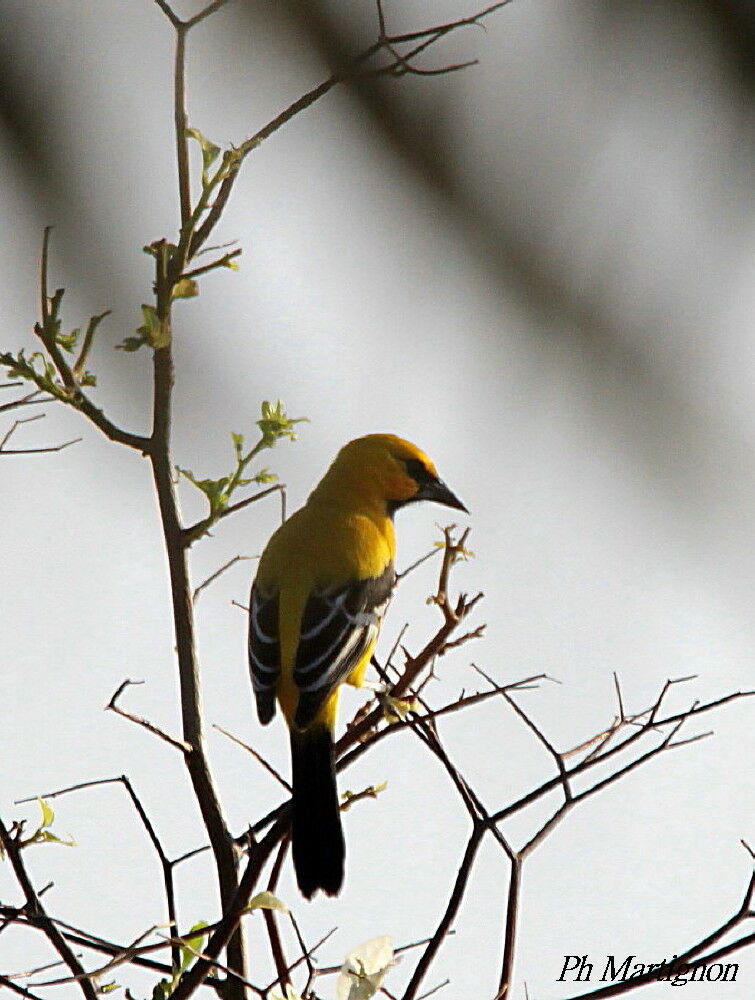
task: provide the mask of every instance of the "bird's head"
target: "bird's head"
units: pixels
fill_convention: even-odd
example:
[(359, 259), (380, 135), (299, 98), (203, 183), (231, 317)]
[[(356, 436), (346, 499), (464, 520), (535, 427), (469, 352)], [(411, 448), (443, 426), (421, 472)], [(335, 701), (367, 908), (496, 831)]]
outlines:
[(439, 477), (434, 465), (420, 449), (411, 443), (392, 434), (372, 434), (351, 441), (340, 450), (321, 485), (359, 497), (368, 503), (382, 505), (389, 515), (404, 505), (422, 500), (430, 500), (468, 513), (467, 509)]

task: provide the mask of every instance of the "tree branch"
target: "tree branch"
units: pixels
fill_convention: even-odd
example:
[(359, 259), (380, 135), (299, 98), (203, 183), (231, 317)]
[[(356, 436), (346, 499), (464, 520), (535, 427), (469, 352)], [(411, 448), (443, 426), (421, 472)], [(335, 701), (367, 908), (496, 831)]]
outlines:
[(11, 835), (0, 817), (0, 840), (4, 852), (8, 857), (25, 898), (25, 909), (28, 919), (42, 930), (52, 946), (77, 980), (85, 1000), (97, 1000), (97, 992), (83, 967), (47, 913), (30, 879), (21, 856), (21, 848), (17, 838)]
[(475, 824), (467, 844), (448, 903), (435, 932), (423, 952), (416, 966), (409, 983), (403, 995), (403, 1000), (416, 1000), (419, 988), (437, 953), (443, 940), (448, 933), (456, 916), (464, 895), (476, 855), (482, 841), (485, 828), (482, 824)]
[(117, 706), (117, 700), (123, 692), (127, 686), (135, 685), (143, 683), (142, 681), (134, 681), (126, 678), (117, 689), (104, 709), (109, 710), (122, 717), (140, 726), (170, 745), (187, 755), (192, 749), (191, 745), (184, 741), (174, 738), (149, 721), (133, 714)]
[[(193, 235), (187, 259), (192, 259), (208, 238), (222, 215), (239, 173), (240, 168), (247, 155), (286, 124), (332, 90), (338, 84), (361, 77), (399, 76), (407, 72), (407, 65), (415, 56), (457, 29), (475, 24), (507, 5), (511, 0), (505, 0), (487, 7), (471, 16), (404, 35), (386, 36), (380, 30), (378, 40), (353, 57), (347, 64), (291, 104), (269, 122), (241, 144), (237, 151), (238, 157), (235, 167), (221, 183), (214, 201), (203, 222)], [(471, 63), (459, 63), (433, 70), (413, 71), (418, 73), (434, 75), (456, 71)], [(378, 67), (363, 69), (366, 63), (383, 51), (387, 51), (390, 58), (388, 62)], [(393, 50), (395, 46), (416, 41), (421, 42), (404, 55), (396, 55)]]

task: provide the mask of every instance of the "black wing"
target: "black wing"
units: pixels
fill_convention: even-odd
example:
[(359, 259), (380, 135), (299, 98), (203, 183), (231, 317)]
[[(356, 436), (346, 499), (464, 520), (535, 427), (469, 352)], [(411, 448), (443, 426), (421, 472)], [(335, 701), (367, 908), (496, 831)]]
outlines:
[(293, 676), (294, 681), (300, 693), (295, 720), (296, 727), (303, 728), (310, 723), (325, 700), (336, 685), (345, 679), (377, 637), (382, 617), (395, 585), (394, 565), (390, 562), (380, 576), (350, 583), (345, 586), (311, 594), (306, 604), (302, 619)]
[(259, 720), (264, 725), (272, 719), (275, 713), (275, 688), (280, 669), (280, 650), (278, 634), (278, 593), (265, 598), (253, 584), (250, 598), (248, 651), (251, 676), (256, 700)]

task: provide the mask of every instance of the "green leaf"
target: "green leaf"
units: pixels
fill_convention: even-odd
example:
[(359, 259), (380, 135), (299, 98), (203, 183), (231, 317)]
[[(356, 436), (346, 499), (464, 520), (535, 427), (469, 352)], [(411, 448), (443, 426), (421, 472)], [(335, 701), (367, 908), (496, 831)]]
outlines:
[(189, 278), (182, 278), (172, 287), (172, 299), (197, 297), (199, 293), (198, 283), (194, 280)]
[(152, 1000), (167, 1000), (171, 991), (171, 985), (169, 981), (165, 979), (163, 979), (153, 987)]
[(381, 936), (369, 940), (352, 950), (346, 957), (336, 984), (336, 1000), (369, 1000), (378, 992), (387, 973), (394, 963), (394, 955), (390, 936)]
[(29, 837), (20, 840), (19, 845), (22, 849), (34, 844), (53, 843), (73, 847), (77, 845), (72, 838), (63, 839), (50, 830), (55, 818), (53, 808), (42, 798), (38, 796), (37, 801), (40, 811), (40, 824)]
[(256, 422), (262, 434), (261, 448), (272, 447), (280, 438), (287, 437), (292, 440), (296, 440), (296, 434), (294, 430), (294, 425), (300, 422), (306, 421), (307, 418), (288, 418), (284, 410), (282, 401), (278, 400), (274, 405), (265, 400), (261, 405), (261, 418)]
[(77, 845), (74, 839), (70, 837), (65, 839), (58, 836), (46, 829), (38, 830), (32, 842), (35, 843), (55, 843), (63, 846), (76, 847)]
[(141, 338), (153, 348), (166, 347), (170, 340), (170, 335), (165, 323), (159, 318), (156, 309), (151, 305), (142, 303), (141, 308), (143, 322), (136, 332)]
[(54, 812), (50, 805), (45, 800), (40, 797), (37, 797), (37, 802), (40, 809), (41, 815), (40, 830), (51, 826), (54, 820)]
[(375, 798), (387, 788), (387, 780), (377, 784), (368, 786), (360, 792), (355, 793), (347, 789), (341, 795), (341, 808), (345, 811), (356, 801), (366, 798)]
[(289, 912), (288, 907), (278, 898), (270, 892), (265, 890), (258, 893), (249, 900), (246, 909), (250, 911), (257, 909), (265, 909), (279, 912), (286, 914)]
[(128, 336), (120, 344), (116, 345), (116, 349), (126, 352), (134, 352), (138, 350), (143, 346), (148, 343), (147, 339), (143, 336)]
[(238, 461), (241, 461), (243, 456), (244, 435), (231, 432), (231, 436), (235, 454)]
[(66, 335), (60, 334), (56, 335), (56, 343), (69, 353), (73, 353), (75, 349), (80, 332), (80, 328), (76, 328)]
[(203, 930), (209, 925), (204, 921), (199, 921), (190, 928), (190, 933), (182, 940), (186, 943), (180, 947), (180, 972), (182, 973), (187, 969), (189, 965), (196, 957), (195, 952), (199, 950), (204, 936)]
[(53, 365), (39, 352), (33, 352), (31, 356), (27, 358), (22, 348), (15, 356), (8, 352), (0, 354), (0, 366), (5, 367), (9, 378), (14, 379), (20, 379), (31, 382), (39, 389), (60, 400), (70, 402), (71, 398), (67, 389), (59, 382)]
[(260, 484), (266, 484), (276, 482), (278, 479), (278, 475), (265, 468), (256, 473), (251, 481)]
[(208, 171), (220, 153), (220, 147), (208, 140), (198, 129), (192, 128), (186, 128), (186, 136), (197, 141), (200, 147), (202, 155), (202, 167), (203, 183), (206, 183)]
[(227, 505), (228, 499), (227, 489), (231, 478), (226, 476), (216, 480), (210, 479), (197, 479), (190, 470), (177, 467), (178, 472), (207, 497), (213, 515), (221, 510)]
[(271, 996), (270, 1000), (301, 1000), (301, 997), (293, 989), (290, 984), (286, 984), (286, 993), (285, 997), (281, 997), (277, 995)]

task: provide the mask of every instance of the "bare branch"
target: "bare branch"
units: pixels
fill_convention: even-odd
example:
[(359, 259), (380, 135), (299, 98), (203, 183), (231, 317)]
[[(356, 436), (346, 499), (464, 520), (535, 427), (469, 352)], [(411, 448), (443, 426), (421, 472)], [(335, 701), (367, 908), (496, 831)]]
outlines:
[[(407, 73), (407, 64), (417, 55), (457, 29), (472, 25), (478, 25), (480, 21), (507, 5), (510, 0), (503, 0), (470, 16), (416, 32), (393, 36), (385, 35), (382, 21), (378, 40), (363, 50), (325, 80), (295, 101), (243, 143), (237, 150), (238, 155), (235, 167), (221, 182), (213, 204), (202, 223), (192, 237), (188, 255), (190, 260), (204, 244), (222, 215), (244, 160), (248, 154), (295, 117), (311, 106), (340, 83), (359, 78), (396, 77)], [(456, 71), (469, 64), (460, 63), (421, 73), (433, 75)], [(393, 50), (395, 46), (416, 41), (420, 43), (408, 52), (397, 57)], [(389, 58), (383, 65), (371, 68), (366, 65), (376, 56), (386, 50)]]
[(186, 28), (189, 29), (191, 28), (213, 14), (225, 5), (229, 0), (214, 0), (207, 7), (186, 21)]
[[(0, 454), (11, 455), (45, 453), (58, 452), (71, 445), (77, 443), (83, 439), (80, 438), (73, 439), (58, 445), (24, 449), (7, 449), (5, 446), (20, 425), (30, 423), (44, 418), (46, 414), (39, 414), (35, 416), (16, 420), (0, 440)], [(27, 398), (27, 405), (35, 401)], [(18, 401), (18, 405), (22, 405), (22, 401)]]
[[(302, 992), (303, 996), (307, 996), (312, 980), (316, 977), (340, 971), (341, 965), (325, 968), (318, 968), (314, 966), (313, 958), (318, 949), (336, 932), (337, 927), (333, 927), (316, 942), (311, 948), (307, 948), (304, 942), (293, 913), (289, 913), (302, 953), (286, 970), (289, 975), (303, 963), (307, 965), (308, 971), (308, 979), (307, 984)], [(278, 980), (276, 978), (261, 991), (267, 996)]]
[(481, 825), (475, 825), (468, 841), (446, 908), (435, 932), (423, 952), (416, 966), (409, 983), (403, 995), (403, 1000), (416, 1000), (418, 991), (425, 976), (455, 918), (464, 895), (476, 855), (482, 840), (485, 827)]
[(211, 263), (183, 272), (182, 278), (196, 278), (219, 268), (228, 267), (231, 261), (242, 254), (242, 249), (238, 248), (224, 255)]
[[(291, 983), (288, 970), (289, 966), (285, 956), (277, 924), (276, 915), (273, 910), (266, 908), (263, 911), (263, 918), (267, 928), (271, 951), (277, 974), (276, 984), (280, 984), (281, 988), (285, 990), (286, 986)], [(277, 855), (272, 867), (267, 889), (270, 893), (275, 893), (283, 862), (288, 850), (289, 843), (288, 839), (284, 837), (279, 846)]]
[[(60, 797), (71, 793), (96, 787), (117, 784), (124, 787), (158, 857), (162, 870), (168, 918), (172, 928), (176, 928), (177, 920), (173, 874), (173, 867), (179, 862), (171, 862), (165, 853), (160, 840), (148, 815), (129, 778), (124, 774), (116, 777), (93, 780), (79, 783), (41, 795), (44, 800)], [(179, 946), (175, 944), (172, 957), (173, 968), (177, 969), (180, 964)], [(123, 954), (132, 951), (145, 935), (141, 936), (138, 940), (122, 950)], [(19, 800), (14, 804), (21, 804), (34, 801), (36, 796)]]
[(438, 992), (442, 989), (446, 987), (450, 983), (450, 979), (446, 979), (429, 990), (419, 996), (416, 1000), (425, 1000)]
[[(185, 248), (188, 244), (192, 214), (188, 143), (187, 131), (188, 123), (185, 101), (185, 57), (188, 26), (174, 21), (176, 32), (176, 42), (174, 62), (174, 120), (179, 196), (181, 236), (176, 252), (178, 256), (182, 243)], [(181, 273), (186, 259), (179, 258), (175, 264), (176, 274)]]
[(272, 826), (262, 841), (253, 845), (250, 849), (250, 855), (236, 893), (230, 905), (224, 912), (222, 919), (206, 944), (202, 958), (198, 959), (187, 971), (171, 995), (171, 1000), (188, 1000), (205, 979), (211, 969), (212, 964), (235, 930), (248, 901), (259, 878), (261, 870), (270, 855), (288, 829), (289, 823), (288, 809), (284, 809), (280, 817)]
[(155, 2), (173, 26), (174, 28), (178, 29), (182, 27), (183, 23), (174, 12), (166, 0), (155, 0)]
[(29, 920), (41, 929), (55, 950), (74, 976), (79, 977), (79, 985), (85, 1000), (97, 1000), (96, 990), (81, 964), (63, 937), (55, 924), (48, 915), (31, 881), (24, 864), (19, 843), (9, 832), (0, 818), (0, 841), (4, 852), (8, 857), (25, 898), (25, 910)]
[(520, 899), (523, 858), (518, 855), (511, 859), (509, 884), (505, 917), (504, 922), (504, 944), (502, 966), (499, 982), (499, 991), (495, 1000), (503, 1000), (508, 996), (513, 977), (514, 958), (517, 940), (519, 919), (519, 903)]
[[(603, 751), (598, 755), (582, 761), (567, 770), (567, 775), (570, 779), (600, 763), (604, 762), (633, 745), (644, 736), (660, 727), (673, 726), (679, 722), (713, 710), (733, 701), (752, 696), (755, 691), (743, 691), (730, 694), (686, 710), (680, 713), (675, 713), (653, 723), (647, 722), (628, 737)], [(550, 779), (512, 803), (498, 810), (491, 818), (492, 822), (497, 823), (519, 811), (549, 792), (562, 782), (560, 777)], [(647, 758), (646, 754), (642, 759), (631, 763), (630, 767), (636, 766)], [(658, 748), (654, 748), (653, 754), (658, 752)]]
[[(34, 390), (26, 395), (7, 403), (0, 405), (0, 413), (26, 406), (43, 404), (49, 400), (43, 398), (40, 390)], [(23, 384), (18, 382), (3, 383), (5, 384), (0, 383), (0, 389), (16, 387)]]
[(125, 679), (117, 689), (104, 709), (109, 710), (122, 717), (144, 728), (162, 740), (185, 754), (192, 753), (192, 746), (185, 741), (174, 738), (149, 721), (124, 710), (117, 705), (117, 700), (126, 688), (130, 686), (143, 684), (145, 682)]
[(73, 375), (77, 382), (78, 382), (85, 372), (85, 366), (93, 341), (97, 329), (102, 320), (111, 314), (111, 310), (107, 310), (100, 314), (90, 317), (85, 334), (84, 340), (79, 354), (72, 368)]
[(481, 27), (480, 22), (494, 13), (508, 5), (513, 0), (502, 0), (502, 2), (495, 3), (484, 8), (476, 14), (450, 22), (419, 30), (398, 35), (389, 35), (386, 40), (393, 45), (414, 41), (431, 37), (436, 40), (460, 28), (468, 26), (476, 26)]
[(572, 796), (563, 758), (547, 738), (542, 731), (510, 695), (507, 689), (496, 684), (486, 672), (472, 663), (472, 668), (478, 673), (490, 684), (492, 688), (500, 694), (534, 734), (552, 757), (557, 767), (562, 780), (564, 795), (567, 802)]
[(233, 742), (240, 746), (250, 754), (289, 794), (291, 791), (291, 786), (273, 766), (252, 747), (217, 724), (213, 724), (213, 728), (220, 732)]
[[(94, 981), (121, 965), (129, 963), (138, 953), (139, 946), (143, 940), (155, 931), (156, 927), (151, 927), (141, 934), (130, 944), (125, 947), (122, 952), (112, 957), (108, 962), (86, 974), (87, 979)], [(31, 984), (36, 987), (44, 987), (67, 984), (82, 981), (83, 975), (72, 975), (48, 980), (41, 982), (37, 981)]]
[(252, 559), (254, 557), (239, 555), (235, 556), (227, 562), (195, 588), (192, 595), (192, 603), (196, 603), (198, 597), (200, 593), (214, 582), (227, 570), (240, 561), (244, 561)]
[(434, 547), (418, 559), (409, 565), (406, 569), (401, 572), (396, 574), (396, 585), (422, 565), (442, 551), (442, 547)]

